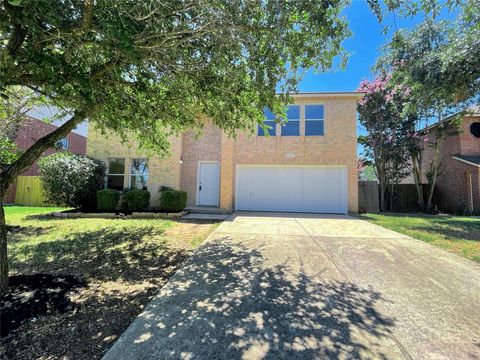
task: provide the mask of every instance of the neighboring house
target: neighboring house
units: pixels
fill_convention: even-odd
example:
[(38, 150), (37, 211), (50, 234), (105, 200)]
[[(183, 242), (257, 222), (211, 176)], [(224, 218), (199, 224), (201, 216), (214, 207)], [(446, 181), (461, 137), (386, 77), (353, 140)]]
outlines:
[[(436, 185), (435, 202), (439, 209), (448, 212), (480, 212), (480, 111), (476, 111), (463, 117), (459, 131), (453, 129), (445, 139), (440, 151), (440, 167)], [(424, 150), (422, 161), (422, 170), (424, 174), (423, 182), (427, 183), (427, 179), (425, 175), (428, 170), (434, 154), (434, 149), (429, 147)], [(435, 124), (425, 129), (426, 137), (435, 136)]]
[[(19, 150), (26, 150), (31, 146), (40, 138), (50, 133), (58, 127), (38, 119), (28, 117), (21, 125), (17, 132), (15, 142)], [(8, 189), (7, 194), (4, 200), (4, 204), (16, 204), (17, 190), (22, 191), (22, 199), (19, 205), (36, 205), (27, 192), (33, 192), (37, 190), (30, 189), (31, 185), (26, 185), (28, 188), (21, 190), (17, 189), (17, 182), (32, 184), (37, 184), (39, 172), (37, 163), (34, 163), (31, 167), (22, 173), (17, 181)], [(59, 151), (68, 151), (73, 153), (82, 154), (86, 154), (86, 137), (73, 133), (69, 133), (68, 136), (59, 141), (56, 148), (47, 150), (42, 156), (46, 156)]]
[(107, 137), (90, 125), (86, 153), (107, 163), (107, 187), (119, 190), (132, 187), (148, 189), (152, 193), (151, 206), (158, 206), (158, 190), (162, 185), (184, 190), (188, 193), (188, 207), (214, 207), (223, 212), (238, 210), (281, 211), (335, 213), (358, 212), (358, 192), (356, 116), (356, 105), (362, 94), (353, 92), (333, 93), (302, 93), (293, 95), (294, 104), (288, 107), (288, 123), (284, 126), (275, 123), (272, 113), (266, 111), (267, 125), (272, 126), (269, 137), (265, 137), (260, 127), (255, 134), (239, 133), (236, 139), (230, 138), (217, 127), (206, 124), (202, 135), (198, 139), (192, 131), (171, 139), (171, 155), (164, 160), (156, 156), (145, 156), (135, 144), (123, 145), (114, 134)]

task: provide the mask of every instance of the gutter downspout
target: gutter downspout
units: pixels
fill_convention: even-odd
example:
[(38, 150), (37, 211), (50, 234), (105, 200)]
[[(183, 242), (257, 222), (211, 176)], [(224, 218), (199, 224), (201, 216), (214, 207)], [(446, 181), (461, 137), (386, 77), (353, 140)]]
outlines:
[(472, 173), (471, 171), (467, 171), (466, 176), (467, 174), (467, 185), (469, 209), (468, 209), (470, 214), (473, 213), (474, 206), (473, 201), (473, 188), (472, 177)]

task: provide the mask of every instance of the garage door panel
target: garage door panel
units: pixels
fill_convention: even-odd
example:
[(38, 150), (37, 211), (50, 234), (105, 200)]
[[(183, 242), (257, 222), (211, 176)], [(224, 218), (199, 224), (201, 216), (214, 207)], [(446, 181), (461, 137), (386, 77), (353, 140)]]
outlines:
[(262, 166), (238, 165), (236, 171), (236, 210), (278, 211), (307, 212), (347, 213), (346, 177), (346, 167), (332, 167), (320, 166), (316, 167), (296, 166)]

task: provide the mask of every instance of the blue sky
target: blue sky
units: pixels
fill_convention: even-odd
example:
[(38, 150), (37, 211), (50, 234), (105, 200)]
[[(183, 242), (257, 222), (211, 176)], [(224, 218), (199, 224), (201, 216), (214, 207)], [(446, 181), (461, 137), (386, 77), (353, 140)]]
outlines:
[[(386, 34), (382, 34), (383, 25), (379, 24), (376, 18), (369, 8), (365, 0), (353, 0), (351, 4), (345, 9), (344, 14), (347, 18), (351, 30), (353, 34), (350, 38), (344, 41), (343, 46), (350, 54), (348, 62), (345, 70), (335, 70), (320, 74), (316, 74), (312, 71), (308, 72), (299, 87), (299, 91), (355, 91), (362, 79), (367, 78), (372, 78), (371, 69), (380, 53), (381, 47), (389, 41), (395, 28), (395, 24), (393, 14), (387, 14), (385, 20), (385, 24), (390, 25), (390, 31)], [(396, 20), (396, 25), (397, 29), (406, 28), (413, 28), (423, 20), (423, 16), (419, 15), (412, 18), (401, 18), (397, 13)], [(443, 10), (440, 18), (452, 18), (453, 15)]]
[(360, 81), (364, 78), (372, 76), (371, 72), (371, 68), (379, 54), (379, 48), (386, 42), (387, 37), (381, 34), (382, 27), (368, 7), (365, 1), (359, 0), (353, 2), (344, 12), (349, 22), (350, 28), (353, 33), (351, 37), (344, 41), (343, 46), (350, 54), (346, 68), (343, 70), (335, 69), (326, 73), (316, 75), (312, 69), (308, 72), (299, 87), (299, 91), (355, 91)]

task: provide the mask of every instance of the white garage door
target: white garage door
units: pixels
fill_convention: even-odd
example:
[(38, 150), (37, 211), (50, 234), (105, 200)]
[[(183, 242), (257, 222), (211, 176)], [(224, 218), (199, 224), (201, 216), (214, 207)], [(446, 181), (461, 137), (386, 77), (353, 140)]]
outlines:
[(345, 166), (293, 166), (237, 165), (236, 172), (236, 187), (235, 206), (236, 210), (269, 211), (305, 212), (326, 213), (347, 213), (347, 172)]

